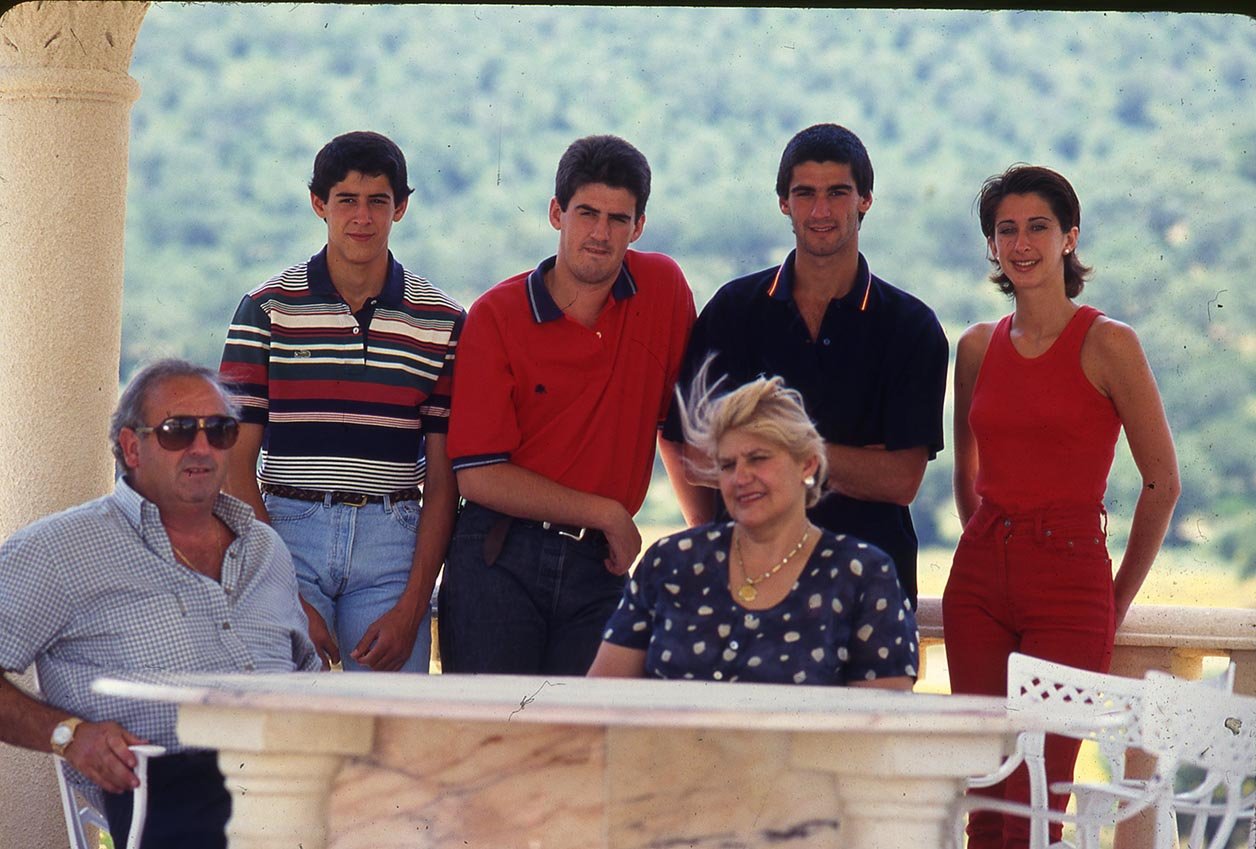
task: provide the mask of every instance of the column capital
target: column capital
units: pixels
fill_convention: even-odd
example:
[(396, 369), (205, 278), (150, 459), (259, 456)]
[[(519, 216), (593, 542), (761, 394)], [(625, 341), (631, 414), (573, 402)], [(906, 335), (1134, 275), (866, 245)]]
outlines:
[(29, 0), (19, 3), (0, 16), (0, 68), (95, 70), (127, 75), (136, 39), (150, 2), (131, 0), (67, 0), (63, 2), (35, 2)]

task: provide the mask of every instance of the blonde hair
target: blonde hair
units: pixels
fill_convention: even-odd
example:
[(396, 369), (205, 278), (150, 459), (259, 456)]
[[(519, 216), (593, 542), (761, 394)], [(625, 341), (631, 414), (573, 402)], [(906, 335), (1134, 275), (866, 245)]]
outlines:
[(811, 507), (820, 499), (827, 474), (827, 459), (824, 442), (807, 413), (801, 394), (786, 385), (782, 378), (762, 376), (725, 394), (718, 394), (725, 377), (720, 378), (713, 384), (708, 384), (709, 369), (715, 356), (709, 356), (695, 375), (686, 398), (680, 387), (676, 388), (678, 410), (686, 442), (696, 448), (700, 457), (687, 460), (696, 479), (714, 484), (718, 477), (717, 446), (724, 435), (733, 430), (739, 430), (759, 437), (783, 449), (798, 461), (805, 462), (815, 457), (818, 461), (813, 483), (806, 487), (806, 506)]

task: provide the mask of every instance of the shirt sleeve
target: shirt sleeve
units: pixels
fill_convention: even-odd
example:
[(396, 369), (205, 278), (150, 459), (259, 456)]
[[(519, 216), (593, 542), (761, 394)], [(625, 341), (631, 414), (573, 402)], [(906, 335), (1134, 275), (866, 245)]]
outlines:
[(53, 645), (67, 623), (72, 613), (62, 582), (58, 563), (47, 547), (31, 534), (19, 531), (0, 548), (0, 670), (22, 671)]
[(454, 471), (509, 461), (512, 453), (520, 445), (521, 433), (513, 400), (516, 382), (506, 347), (506, 331), (502, 318), (483, 295), (469, 311), (458, 346), (458, 365), (454, 379), (448, 445), (448, 450)]
[(917, 623), (899, 583), (893, 561), (879, 549), (869, 546), (859, 552), (849, 565), (860, 584), (855, 608), (852, 612), (851, 637), (848, 647), (849, 657), (844, 671), (846, 682), (901, 676), (917, 677), (919, 665)]
[(419, 410), (423, 431), (427, 433), (448, 433), (453, 384), (453, 377), (456, 353), (465, 319), (465, 313), (459, 312), (453, 323), (451, 334), (446, 347), (441, 373), (431, 393), (420, 405)]
[(656, 542), (643, 555), (638, 566), (626, 584), (620, 603), (608, 621), (602, 638), (607, 642), (633, 649), (646, 650), (650, 644), (654, 629), (656, 588), (659, 568), (654, 562), (659, 559), (659, 546)]
[(243, 422), (267, 425), (269, 402), (268, 393), (269, 359), (271, 336), (271, 324), (269, 316), (253, 297), (246, 295), (239, 304), (229, 327), (219, 372), (221, 378), (231, 389), (234, 400), (241, 408)]
[(924, 309), (921, 321), (903, 328), (898, 340), (898, 355), (886, 402), (886, 449), (894, 450), (926, 446), (931, 460), (943, 447), (943, 409), (949, 361), (949, 346), (943, 331), (932, 311)]

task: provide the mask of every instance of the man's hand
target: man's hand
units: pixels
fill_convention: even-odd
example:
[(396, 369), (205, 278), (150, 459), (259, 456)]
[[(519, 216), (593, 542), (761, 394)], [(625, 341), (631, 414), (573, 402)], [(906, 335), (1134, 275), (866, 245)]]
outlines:
[(403, 599), (391, 609), (370, 625), (357, 645), (350, 654), (353, 660), (375, 671), (397, 671), (407, 662), (413, 651), (420, 627), (428, 605), (424, 602), (417, 610)]
[(341, 659), (339, 649), (335, 639), (318, 611), (302, 598), (301, 604), (308, 620), (309, 635), (323, 664), (323, 669), (328, 670), (333, 664), (339, 664)]
[(620, 575), (626, 574), (640, 552), (642, 544), (641, 536), (630, 514), (618, 502), (613, 502), (616, 510), (610, 522), (602, 529), (608, 541), (609, 557), (604, 561), (606, 569), (613, 574)]
[(128, 747), (149, 742), (132, 734), (116, 722), (109, 721), (100, 723), (84, 722), (77, 727), (73, 740), (64, 752), (65, 759), (76, 769), (104, 790), (111, 793), (121, 793), (139, 787), (139, 781), (134, 772), (138, 760)]

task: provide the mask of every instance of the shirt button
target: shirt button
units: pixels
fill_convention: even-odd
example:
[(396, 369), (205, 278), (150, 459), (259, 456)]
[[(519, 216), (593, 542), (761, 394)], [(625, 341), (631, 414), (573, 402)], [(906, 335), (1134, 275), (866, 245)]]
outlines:
[(230, 622), (223, 622), (222, 625), (222, 629), (225, 630), (230, 630), (231, 626)]
[(1012, 520), (1006, 518), (1003, 522), (1003, 526), (1006, 527), (1011, 527), (1012, 525)]
[(734, 650), (737, 650), (739, 647), (738, 641), (734, 640), (729, 642), (729, 647)]
[(255, 670), (255, 666), (253, 662), (245, 662), (244, 666), (245, 670), (250, 672)]
[(831, 344), (831, 339), (827, 337), (823, 339), (823, 345), (826, 346), (830, 346)]
[(356, 327), (352, 328), (352, 333), (357, 336), (360, 332), (360, 328), (355, 326)]

